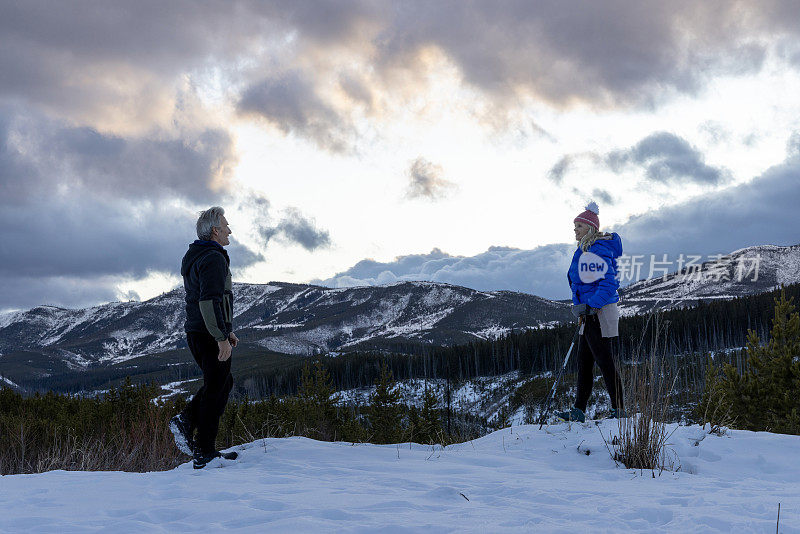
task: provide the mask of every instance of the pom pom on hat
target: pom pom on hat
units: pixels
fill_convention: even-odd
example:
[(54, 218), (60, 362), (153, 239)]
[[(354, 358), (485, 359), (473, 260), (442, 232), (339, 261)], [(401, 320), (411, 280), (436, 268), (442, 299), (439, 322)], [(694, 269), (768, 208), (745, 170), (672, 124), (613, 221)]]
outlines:
[(596, 230), (599, 229), (599, 208), (596, 202), (590, 201), (586, 207), (585, 211), (579, 214), (574, 220), (574, 222), (581, 222), (593, 226)]

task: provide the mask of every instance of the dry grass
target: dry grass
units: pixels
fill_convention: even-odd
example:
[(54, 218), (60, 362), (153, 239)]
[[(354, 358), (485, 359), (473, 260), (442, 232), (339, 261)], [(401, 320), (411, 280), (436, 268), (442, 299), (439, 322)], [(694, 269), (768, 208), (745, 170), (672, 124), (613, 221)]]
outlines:
[(140, 472), (171, 469), (188, 459), (175, 448), (173, 436), (168, 428), (169, 417), (177, 411), (174, 405), (158, 406), (151, 402), (151, 392), (147, 387), (124, 386), (109, 395), (108, 400), (75, 398), (66, 396), (48, 395), (25, 399), (7, 390), (0, 391), (0, 474), (37, 473), (52, 470), (118, 470)]
[(672, 467), (666, 446), (670, 435), (667, 425), (669, 421), (675, 382), (675, 372), (666, 362), (667, 325), (661, 324), (658, 316), (652, 316), (645, 328), (651, 327), (655, 329), (653, 345), (644, 350), (640, 347), (638, 356), (632, 365), (620, 370), (623, 387), (626, 413), (630, 416), (618, 418), (618, 433), (606, 442), (613, 459), (630, 469), (644, 469), (661, 472)]
[(14, 443), (0, 454), (0, 474), (39, 473), (52, 470), (84, 470), (88, 471), (117, 470), (136, 472), (155, 471), (171, 469), (188, 459), (176, 449), (171, 432), (148, 425), (136, 425), (129, 433), (94, 437), (78, 437), (69, 428), (53, 434), (45, 440), (31, 438), (24, 424), (6, 436)]

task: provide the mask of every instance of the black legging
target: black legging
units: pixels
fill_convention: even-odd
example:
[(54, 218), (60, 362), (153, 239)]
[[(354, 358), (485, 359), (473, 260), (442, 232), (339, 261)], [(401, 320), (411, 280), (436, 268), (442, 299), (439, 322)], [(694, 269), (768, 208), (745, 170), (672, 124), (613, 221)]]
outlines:
[(219, 424), (219, 420), (224, 411), (233, 384), (233, 380), (230, 372), (231, 366), (231, 358), (224, 362), (218, 360), (219, 346), (212, 336), (206, 333), (187, 332), (187, 340), (191, 353), (203, 372), (203, 385), (193, 397), (184, 411), (184, 415), (188, 416), (192, 426), (197, 428), (196, 448), (204, 452), (210, 452), (215, 450), (215, 442)]
[(575, 406), (585, 412), (588, 400), (591, 394), (593, 382), (593, 368), (595, 361), (602, 373), (611, 401), (612, 409), (623, 409), (621, 381), (616, 369), (611, 350), (611, 338), (602, 337), (598, 315), (588, 315), (585, 320), (584, 330), (579, 342), (578, 361), (577, 393)]

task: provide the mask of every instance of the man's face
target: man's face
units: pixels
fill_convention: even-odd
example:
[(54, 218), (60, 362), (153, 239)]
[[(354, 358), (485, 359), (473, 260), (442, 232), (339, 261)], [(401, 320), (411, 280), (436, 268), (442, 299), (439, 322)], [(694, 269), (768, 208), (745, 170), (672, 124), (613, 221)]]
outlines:
[(230, 244), (229, 237), (232, 233), (225, 217), (222, 215), (219, 227), (213, 227), (212, 234), (212, 240), (217, 241), (221, 246), (226, 246)]

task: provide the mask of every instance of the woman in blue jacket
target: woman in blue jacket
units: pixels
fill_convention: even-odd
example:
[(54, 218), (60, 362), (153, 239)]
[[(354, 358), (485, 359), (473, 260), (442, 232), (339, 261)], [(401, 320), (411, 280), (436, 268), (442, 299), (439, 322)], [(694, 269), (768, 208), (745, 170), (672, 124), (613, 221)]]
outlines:
[(618, 335), (619, 312), (617, 306), (618, 300), (617, 259), (622, 253), (622, 243), (619, 235), (615, 233), (604, 233), (599, 231), (599, 210), (596, 203), (590, 202), (586, 209), (574, 219), (575, 238), (578, 243), (567, 276), (572, 293), (573, 312), (579, 319), (581, 326), (578, 355), (577, 394), (575, 404), (569, 411), (556, 414), (563, 419), (584, 422), (586, 406), (592, 390), (594, 362), (598, 364), (603, 376), (611, 401), (612, 410), (611, 417), (620, 417), (623, 412), (622, 385), (611, 352), (611, 338)]

